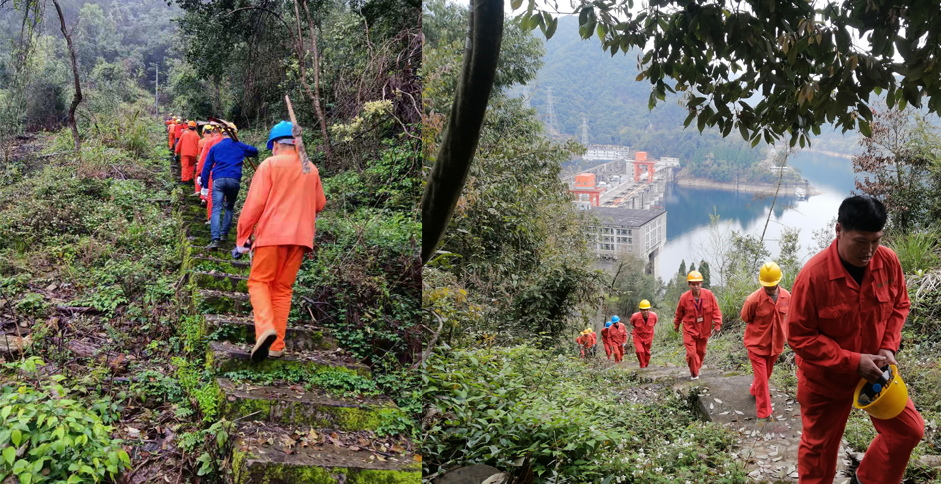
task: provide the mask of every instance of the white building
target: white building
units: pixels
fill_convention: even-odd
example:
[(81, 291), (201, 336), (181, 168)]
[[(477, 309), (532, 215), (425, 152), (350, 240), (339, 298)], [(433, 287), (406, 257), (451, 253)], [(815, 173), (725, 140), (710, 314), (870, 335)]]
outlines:
[(666, 211), (661, 208), (645, 209), (631, 209), (612, 207), (591, 207), (590, 212), (597, 220), (599, 225), (589, 226), (590, 243), (593, 243), (595, 254), (602, 259), (614, 259), (621, 254), (632, 254), (647, 261), (647, 273), (658, 274), (659, 255), (665, 245), (666, 239)]

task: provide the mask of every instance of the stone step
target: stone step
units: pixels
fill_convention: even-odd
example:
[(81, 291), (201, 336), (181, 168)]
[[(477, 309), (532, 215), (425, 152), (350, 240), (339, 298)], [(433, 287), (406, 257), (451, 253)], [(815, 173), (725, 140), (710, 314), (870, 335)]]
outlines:
[(216, 378), (222, 394), (222, 415), (232, 420), (261, 421), (290, 425), (304, 425), (350, 431), (367, 430), (376, 430), (386, 416), (391, 416), (402, 413), (389, 399), (375, 398), (352, 399), (333, 396), (322, 390), (307, 391), (301, 385), (285, 383), (280, 386), (255, 385), (249, 382), (238, 382), (225, 378)]
[(244, 293), (248, 292), (247, 283), (248, 277), (246, 276), (215, 271), (194, 271), (190, 272), (190, 278), (200, 289), (209, 289), (223, 291), (228, 291)]
[(252, 363), (250, 359), (251, 346), (246, 345), (237, 345), (230, 342), (220, 341), (213, 341), (208, 345), (206, 365), (221, 373), (244, 370), (249, 370), (259, 373), (273, 372), (283, 369), (292, 369), (315, 371), (346, 371), (368, 377), (372, 377), (369, 367), (358, 362), (354, 359), (343, 355), (337, 350), (312, 350), (290, 351), (280, 358), (269, 358), (257, 364)]
[[(204, 257), (216, 258), (231, 257), (231, 252), (234, 247), (234, 238), (231, 233), (227, 242), (222, 242), (219, 249), (210, 249), (206, 247), (211, 241), (207, 240), (203, 243), (197, 243), (194, 241), (190, 241), (191, 246), (190, 257)], [(248, 257), (246, 254), (241, 260), (248, 261)]]
[(291, 427), (253, 422), (244, 422), (239, 425), (232, 460), (235, 484), (420, 484), (421, 480), (421, 465), (409, 443), (403, 440), (379, 439), (371, 432), (347, 432), (311, 427)]
[[(305, 326), (289, 323), (285, 337), (285, 343), (288, 350), (335, 350), (338, 346), (337, 341), (331, 336), (326, 328), (311, 326)], [(251, 316), (244, 316), (221, 314), (206, 314), (205, 320), (210, 329), (209, 333), (216, 329), (223, 334), (225, 340), (240, 344), (253, 344), (255, 336), (254, 322)]]
[(250, 273), (250, 265), (247, 256), (240, 259), (234, 259), (229, 255), (223, 254), (219, 251), (219, 257), (212, 257), (198, 256), (192, 257), (193, 264), (192, 269), (196, 271), (201, 271), (210, 272), (215, 271), (246, 276)]
[(196, 304), (198, 310), (204, 314), (225, 314), (248, 315), (252, 315), (252, 309), (248, 292), (230, 292), (205, 289), (197, 289)]

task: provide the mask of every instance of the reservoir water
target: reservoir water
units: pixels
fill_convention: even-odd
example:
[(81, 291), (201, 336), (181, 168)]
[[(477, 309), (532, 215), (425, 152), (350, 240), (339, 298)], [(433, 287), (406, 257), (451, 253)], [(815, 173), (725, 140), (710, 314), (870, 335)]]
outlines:
[[(682, 260), (699, 264), (700, 260), (710, 261), (713, 250), (710, 240), (710, 215), (715, 210), (720, 216), (719, 232), (727, 234), (731, 230), (760, 237), (772, 204), (771, 196), (756, 196), (749, 193), (703, 188), (684, 187), (669, 183), (665, 193), (664, 204), (667, 211), (667, 241), (659, 263), (660, 277), (667, 280), (677, 272)], [(805, 261), (817, 251), (817, 243), (813, 241), (813, 231), (826, 227), (832, 232), (831, 220), (836, 217), (838, 208), (843, 199), (851, 195), (855, 187), (851, 160), (817, 153), (800, 152), (790, 158), (789, 165), (795, 167), (815, 187), (824, 192), (820, 195), (808, 196), (806, 200), (797, 200), (792, 196), (778, 197), (765, 234), (766, 246), (774, 258), (779, 254), (778, 238), (786, 227), (800, 229), (800, 254)]]

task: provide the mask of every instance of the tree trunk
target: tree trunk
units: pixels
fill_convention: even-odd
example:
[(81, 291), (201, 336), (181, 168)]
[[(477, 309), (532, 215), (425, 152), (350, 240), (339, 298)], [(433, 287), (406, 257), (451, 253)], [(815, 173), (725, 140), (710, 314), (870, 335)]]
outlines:
[(76, 155), (80, 156), (81, 152), (81, 142), (75, 118), (75, 111), (82, 99), (82, 95), (75, 51), (71, 38), (67, 30), (63, 12), (59, 4), (58, 0), (52, 0), (55, 6), (60, 20), (61, 30), (66, 40), (71, 59), (71, 63), (74, 79), (74, 85), (75, 91), (69, 111), (69, 122), (71, 129), (74, 143), (74, 147)]
[(305, 66), (307, 50), (302, 46), (303, 40), (301, 31), (299, 11), (297, 0), (294, 0), (298, 33), (298, 53), (301, 75), (301, 81), (306, 93), (310, 97), (312, 102), (321, 127), (321, 134), (323, 138), (323, 149), (327, 166), (333, 166), (333, 155), (325, 117), (321, 105), (319, 86), (319, 57), (316, 31), (309, 10), (306, 0), (304, 2), (304, 8), (310, 32), (311, 40), (311, 48), (313, 55), (314, 84), (313, 88), (307, 83)]
[(469, 34), (460, 77), (443, 139), (422, 198), (422, 263), (427, 263), (445, 232), (466, 180), (479, 141), (480, 133), (493, 84), (502, 40), (504, 17), (504, 0), (470, 0)]

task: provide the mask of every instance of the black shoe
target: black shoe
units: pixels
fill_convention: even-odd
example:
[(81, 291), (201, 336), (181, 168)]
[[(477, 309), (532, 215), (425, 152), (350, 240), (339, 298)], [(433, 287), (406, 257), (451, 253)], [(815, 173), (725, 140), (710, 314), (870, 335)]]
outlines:
[(857, 470), (854, 470), (851, 477), (850, 484), (861, 484), (859, 480), (858, 481)]
[(277, 334), (273, 328), (260, 335), (253, 348), (251, 354), (251, 361), (254, 363), (258, 363), (264, 360), (268, 357), (270, 346), (277, 340)]
[(209, 245), (208, 244), (207, 249), (214, 250), (218, 249), (220, 247), (220, 243), (219, 239), (213, 239)]

